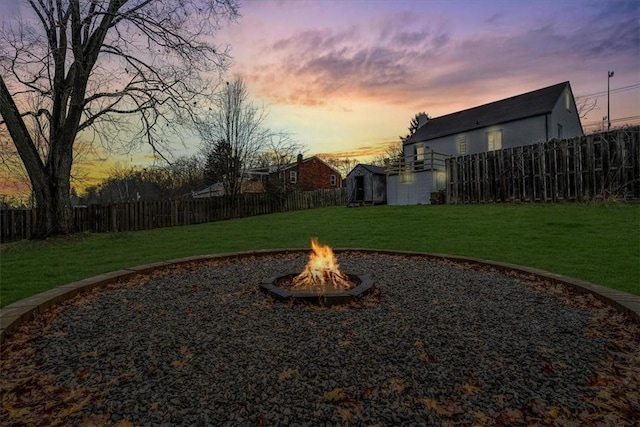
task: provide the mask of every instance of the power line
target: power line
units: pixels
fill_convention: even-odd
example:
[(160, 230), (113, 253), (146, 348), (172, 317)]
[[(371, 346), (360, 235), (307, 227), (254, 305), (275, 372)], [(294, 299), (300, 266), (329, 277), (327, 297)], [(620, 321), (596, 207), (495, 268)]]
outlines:
[[(631, 116), (622, 118), (612, 119), (611, 122), (613, 123), (624, 122), (622, 121), (629, 122), (640, 121), (640, 115), (634, 115), (636, 116)], [(589, 127), (602, 126), (604, 122), (604, 120), (598, 120), (600, 121), (595, 121), (583, 124), (583, 127)]]
[[(634, 115), (636, 116), (632, 116), (614, 119), (610, 120), (613, 122), (617, 122), (631, 120), (635, 120), (640, 119), (640, 115)], [(585, 124), (585, 126), (602, 123), (602, 122), (600, 119), (599, 121), (595, 121)]]
[[(608, 92), (612, 94), (627, 91), (633, 89), (640, 88), (640, 83), (630, 85), (612, 89)], [(597, 92), (590, 94), (578, 96), (575, 97), (576, 100), (584, 98), (594, 97), (598, 97), (607, 94), (606, 90), (598, 92)]]

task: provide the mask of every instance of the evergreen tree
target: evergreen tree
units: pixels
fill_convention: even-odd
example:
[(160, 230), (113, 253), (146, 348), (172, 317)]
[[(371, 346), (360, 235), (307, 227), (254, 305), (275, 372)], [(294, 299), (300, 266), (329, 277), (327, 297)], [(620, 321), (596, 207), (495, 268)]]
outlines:
[(409, 129), (408, 127), (409, 133), (405, 136), (400, 138), (404, 144), (420, 127), (427, 123), (430, 119), (429, 115), (424, 112), (418, 113), (411, 119)]
[(220, 182), (224, 182), (232, 177), (238, 176), (241, 172), (241, 162), (238, 156), (233, 154), (233, 149), (230, 143), (225, 140), (219, 140), (214, 145), (212, 149), (207, 156), (204, 171), (204, 179), (206, 185), (211, 185)]

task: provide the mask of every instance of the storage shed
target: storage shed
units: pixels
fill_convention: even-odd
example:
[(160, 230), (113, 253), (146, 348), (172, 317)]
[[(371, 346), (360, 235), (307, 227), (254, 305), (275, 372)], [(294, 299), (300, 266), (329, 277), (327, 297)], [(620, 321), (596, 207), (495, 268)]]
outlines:
[(368, 204), (382, 204), (386, 203), (386, 176), (385, 169), (378, 166), (362, 164), (357, 164), (349, 173), (346, 178), (346, 183), (348, 199), (348, 206)]

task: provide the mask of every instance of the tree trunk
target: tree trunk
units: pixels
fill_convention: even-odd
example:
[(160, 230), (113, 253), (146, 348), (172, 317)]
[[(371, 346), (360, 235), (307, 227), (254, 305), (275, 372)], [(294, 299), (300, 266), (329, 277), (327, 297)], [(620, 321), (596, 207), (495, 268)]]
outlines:
[[(125, 115), (139, 116), (148, 142), (159, 153), (154, 144), (166, 138), (161, 124), (169, 126), (184, 113), (195, 118), (199, 104), (195, 100), (211, 91), (201, 85), (205, 73), (219, 67), (223, 69), (228, 54), (209, 42), (218, 27), (220, 18), (237, 16), (237, 3), (233, 0), (160, 2), (115, 0), (105, 1), (39, 1), (28, 1), (33, 11), (33, 18), (0, 32), (0, 42), (7, 50), (1, 52), (3, 71), (0, 75), (0, 127), (6, 127), (29, 177), (38, 210), (35, 239), (74, 231), (73, 212), (70, 203), (70, 180), (74, 146), (79, 132), (93, 128), (95, 138), (111, 140), (110, 129)], [(150, 56), (136, 57), (137, 47), (129, 43), (130, 37), (148, 43)], [(96, 67), (99, 57), (110, 65)], [(189, 26), (191, 17), (201, 21)], [(175, 19), (166, 20), (168, 14), (175, 15)]]
[(71, 233), (74, 229), (73, 214), (70, 199), (70, 177), (73, 158), (72, 143), (75, 133), (67, 132), (64, 136), (64, 140), (51, 141), (51, 146), (46, 165), (41, 160), (29, 133), (7, 88), (2, 78), (0, 78), (0, 113), (5, 121), (7, 127), (28, 174), (36, 201), (37, 214), (36, 219), (36, 228), (32, 238), (44, 238), (55, 235)]
[[(36, 203), (36, 229), (30, 238), (41, 239), (56, 235), (68, 234), (74, 231), (75, 225), (74, 226), (73, 213), (70, 197), (70, 177), (71, 159), (69, 155), (66, 159), (55, 159), (56, 161), (48, 164), (44, 172), (47, 178), (41, 181), (31, 179), (32, 187)], [(50, 166), (54, 163), (59, 167), (55, 168)]]
[(52, 184), (40, 189), (34, 189), (36, 201), (36, 228), (31, 237), (37, 239), (58, 235), (68, 234), (74, 231), (73, 211), (70, 201), (70, 190), (68, 185), (60, 187), (53, 184), (52, 178)]
[(58, 235), (70, 234), (75, 230), (75, 226), (73, 218), (73, 210), (71, 204), (69, 178), (65, 178), (60, 176), (52, 176), (44, 194), (45, 199), (43, 204), (36, 198), (38, 205), (37, 230), (34, 238), (43, 238)]

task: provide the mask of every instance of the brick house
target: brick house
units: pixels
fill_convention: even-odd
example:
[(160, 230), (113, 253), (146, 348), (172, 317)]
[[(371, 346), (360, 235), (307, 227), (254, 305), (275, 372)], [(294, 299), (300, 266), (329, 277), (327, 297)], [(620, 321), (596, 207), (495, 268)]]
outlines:
[(282, 167), (277, 171), (270, 172), (268, 178), (269, 184), (287, 188), (306, 191), (310, 190), (342, 188), (342, 178), (339, 172), (315, 155), (304, 160), (302, 154), (298, 154), (296, 162)]

